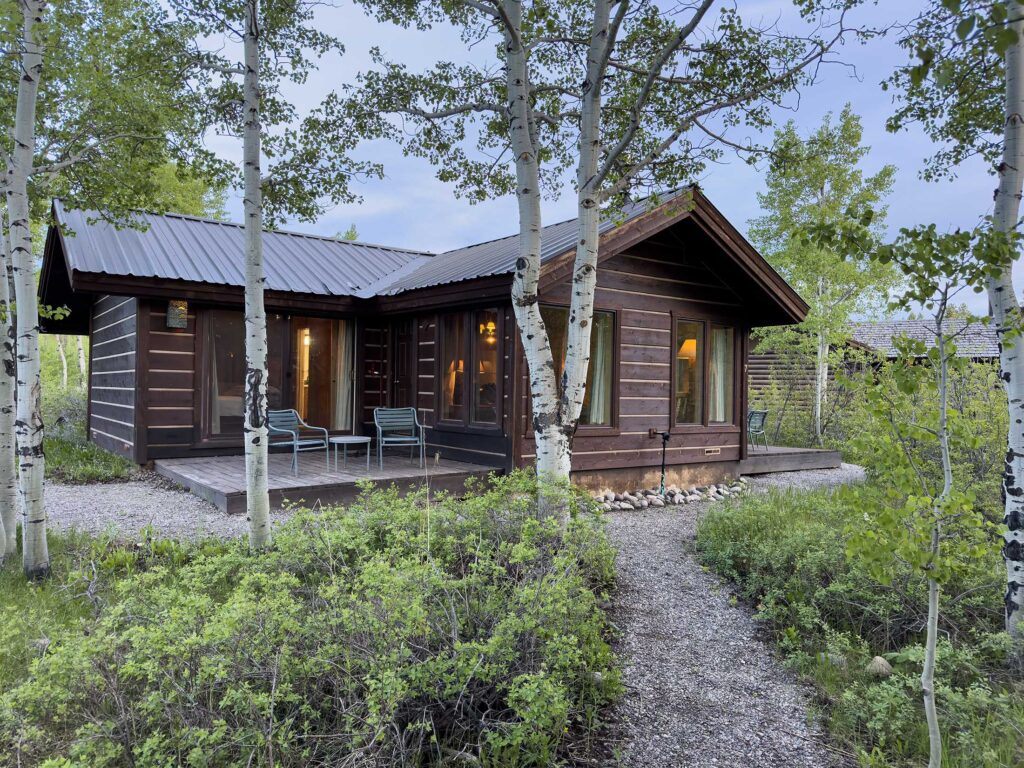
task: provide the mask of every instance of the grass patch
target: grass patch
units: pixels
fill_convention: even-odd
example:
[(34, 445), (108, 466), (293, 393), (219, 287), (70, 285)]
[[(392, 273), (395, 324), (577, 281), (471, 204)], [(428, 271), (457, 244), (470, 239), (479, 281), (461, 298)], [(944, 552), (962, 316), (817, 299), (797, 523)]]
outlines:
[(44, 448), (46, 459), (46, 474), (49, 479), (59, 482), (71, 484), (81, 484), (115, 482), (133, 479), (138, 473), (138, 467), (133, 462), (105, 450), (81, 437), (63, 434), (44, 437)]
[[(921, 701), (919, 678), (923, 654), (925, 583), (909, 569), (887, 586), (876, 582), (861, 563), (846, 556), (846, 534), (863, 520), (847, 497), (825, 491), (789, 491), (744, 497), (712, 508), (698, 526), (697, 549), (704, 564), (736, 583), (740, 597), (755, 606), (789, 665), (814, 682), (832, 734), (867, 766), (918, 766), (927, 762), (928, 742)], [(982, 560), (965, 564), (958, 578), (945, 589), (940, 626), (937, 697), (946, 750), (943, 765), (949, 768), (999, 768), (1024, 764), (1024, 688), (1009, 669), (1010, 640), (1002, 631), (1002, 561), (997, 546)], [(888, 678), (873, 677), (866, 669), (874, 655), (884, 656), (895, 670)], [(859, 504), (885, 502), (871, 484), (858, 488)]]
[(84, 392), (76, 390), (62, 390), (57, 388), (52, 391), (47, 389), (43, 404), (45, 430), (44, 447), (46, 458), (46, 478), (54, 481), (71, 484), (81, 484), (115, 482), (132, 479), (139, 473), (138, 466), (129, 460), (104, 450), (86, 439), (86, 427), (87, 405)]
[[(566, 762), (591, 742), (601, 710), (622, 691), (601, 604), (613, 578), (613, 555), (600, 518), (582, 499), (566, 535), (554, 523), (535, 520), (536, 488), (531, 477), (520, 474), (471, 487), (465, 500), (368, 490), (349, 508), (300, 513), (278, 530), (273, 547), (264, 554), (250, 555), (244, 541), (207, 541), (189, 545), (149, 539), (131, 547), (98, 540), (67, 541), (40, 607), (50, 625), (13, 626), (5, 645), (19, 650), (17, 668), (0, 693), (0, 765), (273, 765), (282, 766), (336, 765), (357, 756), (366, 765), (550, 766)], [(33, 602), (35, 588), (6, 572), (2, 614)], [(37, 634), (50, 632), (45, 654), (34, 643)]]

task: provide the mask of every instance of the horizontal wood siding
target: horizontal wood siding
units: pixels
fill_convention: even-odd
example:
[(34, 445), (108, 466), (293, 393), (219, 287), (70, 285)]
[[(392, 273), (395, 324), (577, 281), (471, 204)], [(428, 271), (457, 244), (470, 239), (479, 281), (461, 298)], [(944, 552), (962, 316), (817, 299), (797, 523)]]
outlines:
[(358, 330), (356, 342), (357, 358), (357, 371), (355, 384), (359, 393), (357, 404), (359, 408), (357, 416), (362, 426), (362, 434), (376, 435), (373, 417), (374, 408), (388, 406), (388, 396), (389, 366), (388, 362), (389, 342), (389, 324), (378, 319), (362, 319), (358, 320)]
[[(806, 360), (800, 360), (771, 351), (750, 354), (748, 366), (748, 384), (751, 407), (766, 406), (768, 400), (781, 396), (789, 408), (796, 410), (809, 409), (813, 408), (815, 381), (816, 375), (813, 363)], [(834, 380), (834, 371), (830, 368), (830, 382)]]
[(89, 361), (90, 369), (88, 422), (90, 440), (107, 450), (127, 458), (133, 458), (136, 447), (136, 413), (137, 301), (133, 298), (107, 295), (96, 300), (91, 311)]
[[(611, 427), (580, 427), (574, 439), (573, 471), (647, 467), (661, 464), (661, 439), (648, 437), (650, 428), (660, 432), (670, 429), (673, 348), (673, 313), (678, 317), (717, 322), (736, 328), (736, 366), (734, 372), (737, 425), (675, 428), (668, 445), (665, 462), (670, 465), (738, 461), (743, 451), (742, 353), (748, 320), (738, 294), (697, 255), (689, 253), (683, 246), (667, 247), (642, 243), (625, 253), (606, 260), (599, 269), (595, 309), (615, 312), (616, 324), (613, 400), (613, 423)], [(520, 403), (521, 463), (529, 465), (535, 458), (535, 443), (530, 422), (529, 382), (525, 357), (520, 357), (519, 390)], [(571, 288), (568, 278), (542, 291), (541, 303), (568, 306)]]
[(145, 302), (140, 309), (140, 321), (145, 329), (147, 345), (140, 357), (141, 411), (145, 434), (145, 453), (139, 461), (186, 455), (196, 441), (199, 413), (197, 392), (200, 385), (197, 338), (197, 312), (190, 305), (185, 328), (168, 328), (166, 320), (166, 302)]

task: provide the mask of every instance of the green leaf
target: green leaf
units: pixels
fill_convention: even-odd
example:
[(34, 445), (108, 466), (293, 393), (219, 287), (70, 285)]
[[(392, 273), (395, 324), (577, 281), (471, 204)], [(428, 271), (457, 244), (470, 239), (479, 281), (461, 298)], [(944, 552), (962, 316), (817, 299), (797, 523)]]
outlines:
[(976, 22), (976, 17), (972, 15), (963, 19), (956, 27), (956, 33), (960, 40), (965, 40), (974, 30)]

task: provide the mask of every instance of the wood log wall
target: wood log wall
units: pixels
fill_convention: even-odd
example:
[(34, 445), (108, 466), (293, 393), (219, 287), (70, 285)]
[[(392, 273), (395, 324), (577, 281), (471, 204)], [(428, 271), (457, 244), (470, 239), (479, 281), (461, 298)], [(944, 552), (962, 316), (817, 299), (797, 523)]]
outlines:
[(89, 367), (90, 382), (88, 412), (89, 439), (107, 450), (130, 459), (134, 458), (137, 444), (136, 423), (136, 362), (138, 346), (136, 299), (117, 296), (102, 296), (93, 305), (91, 317), (91, 335)]
[(146, 302), (140, 308), (139, 316), (145, 339), (140, 333), (140, 376), (140, 438), (144, 429), (143, 451), (138, 458), (140, 463), (154, 459), (185, 455), (197, 439), (199, 421), (201, 416), (197, 391), (201, 385), (198, 372), (197, 317), (195, 309), (190, 306), (185, 328), (168, 328), (166, 321), (166, 302)]
[[(573, 471), (645, 467), (661, 463), (661, 440), (649, 437), (649, 429), (672, 432), (666, 453), (667, 465), (738, 461), (743, 455), (746, 407), (743, 364), (748, 331), (744, 308), (733, 288), (696, 254), (684, 253), (681, 245), (663, 246), (646, 243), (604, 262), (599, 270), (595, 309), (615, 312), (616, 322), (612, 401), (612, 427), (579, 427), (574, 440)], [(735, 328), (734, 371), (735, 415), (732, 425), (670, 427), (670, 415), (672, 406), (673, 322), (675, 318), (721, 323)], [(529, 464), (536, 456), (530, 420), (529, 386), (525, 358), (520, 357), (520, 463)], [(568, 306), (571, 287), (567, 279), (541, 292), (541, 303)]]

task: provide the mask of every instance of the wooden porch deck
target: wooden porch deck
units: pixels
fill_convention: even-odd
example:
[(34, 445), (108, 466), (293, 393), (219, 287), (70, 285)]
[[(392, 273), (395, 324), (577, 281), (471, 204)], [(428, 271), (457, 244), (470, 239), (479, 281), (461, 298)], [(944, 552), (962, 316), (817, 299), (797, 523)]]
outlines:
[(799, 448), (780, 446), (769, 446), (766, 451), (763, 446), (759, 448), (749, 447), (748, 457), (739, 463), (740, 474), (761, 474), (812, 469), (826, 469), (840, 467), (842, 457), (838, 451), (825, 449)]
[[(350, 448), (348, 464), (344, 464), (339, 455), (338, 472), (334, 471), (333, 453), (326, 468), (323, 452), (299, 453), (299, 476), (292, 475), (291, 454), (272, 453), (269, 458), (269, 482), (271, 506), (279, 509), (285, 502), (307, 505), (348, 502), (358, 495), (357, 482), (368, 479), (381, 486), (394, 484), (410, 490), (428, 482), (434, 490), (460, 491), (469, 477), (484, 477), (493, 472), (501, 472), (499, 468), (440, 459), (436, 464), (429, 456), (425, 468), (420, 468), (405, 455), (385, 455), (383, 469), (379, 468), (374, 456), (367, 472), (364, 453), (353, 456)], [(231, 514), (244, 514), (246, 509), (244, 455), (165, 459), (156, 460), (153, 467), (157, 473)]]

